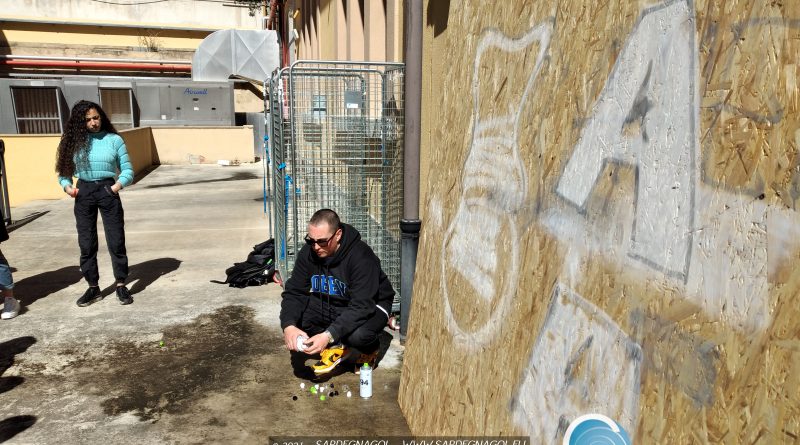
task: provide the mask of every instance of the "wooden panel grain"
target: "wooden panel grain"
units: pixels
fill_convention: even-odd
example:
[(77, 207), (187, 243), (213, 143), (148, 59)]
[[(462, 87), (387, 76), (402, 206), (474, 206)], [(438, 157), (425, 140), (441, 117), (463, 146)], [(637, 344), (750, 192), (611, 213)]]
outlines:
[(671, 0), (666, 2), (512, 1), (497, 3), (463, 1), (457, 7), (425, 9), (445, 17), (426, 18), (427, 23), (447, 23), (443, 30), (425, 29), (421, 206), (423, 223), (399, 403), (415, 434), (530, 434), (534, 443), (558, 443), (568, 424), (578, 415), (593, 412), (608, 415), (630, 432), (636, 443), (793, 443), (800, 435), (800, 397), (796, 391), (800, 350), (800, 272), (793, 266), (800, 258), (800, 169), (797, 77), (800, 3), (761, 0), (720, 2)]

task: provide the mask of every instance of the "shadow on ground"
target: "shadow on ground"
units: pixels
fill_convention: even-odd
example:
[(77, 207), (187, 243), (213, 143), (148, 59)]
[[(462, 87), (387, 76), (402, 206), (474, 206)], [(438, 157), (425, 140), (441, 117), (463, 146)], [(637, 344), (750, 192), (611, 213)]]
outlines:
[(82, 279), (82, 275), (78, 266), (68, 266), (55, 270), (41, 273), (21, 280), (15, 283), (15, 297), (21, 300), (24, 308), (41, 299), (74, 285)]
[[(183, 261), (173, 258), (158, 258), (133, 265), (129, 267), (129, 274), (127, 280), (129, 289), (132, 295), (138, 294), (143, 291), (161, 277), (170, 273), (178, 269)], [(114, 293), (116, 285), (112, 285), (102, 290), (103, 297)]]
[(226, 178), (202, 180), (195, 181), (166, 183), (149, 185), (142, 187), (148, 189), (180, 186), (187, 185), (192, 185), (216, 182), (235, 181), (257, 179), (261, 179), (261, 176), (260, 176), (248, 171), (235, 172), (232, 176)]
[(20, 415), (7, 418), (1, 421), (0, 422), (0, 442), (3, 442), (12, 438), (19, 433), (34, 425), (38, 419), (34, 416), (28, 415)]
[[(24, 352), (37, 341), (34, 337), (27, 336), (14, 339), (0, 343), (0, 376), (13, 365), (15, 356)], [(16, 415), (0, 421), (0, 442), (6, 441), (35, 424), (37, 420), (36, 416), (28, 415)], [(0, 393), (12, 390), (23, 383), (25, 378), (17, 376), (11, 376), (9, 377), (0, 377)]]

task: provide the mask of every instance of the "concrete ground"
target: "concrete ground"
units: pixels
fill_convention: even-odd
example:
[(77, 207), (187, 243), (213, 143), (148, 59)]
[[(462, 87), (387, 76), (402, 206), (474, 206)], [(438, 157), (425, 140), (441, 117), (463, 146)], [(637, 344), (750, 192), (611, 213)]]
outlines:
[[(10, 240), (2, 244), (2, 250), (15, 270), (16, 294), (23, 304), (22, 313), (13, 320), (0, 320), (0, 443), (117, 443), (266, 443), (269, 436), (394, 436), (411, 434), (397, 403), (402, 347), (394, 338), (374, 374), (374, 397), (367, 399), (358, 398), (358, 376), (350, 372), (330, 378), (328, 392), (341, 391), (323, 402), (307, 390), (311, 382), (294, 377), (278, 324), (281, 287), (274, 284), (240, 289), (210, 282), (225, 279), (224, 270), (235, 262), (244, 261), (252, 246), (268, 238), (268, 223), (263, 208), (261, 164), (226, 167), (211, 165), (161, 166), (122, 192), (130, 268), (129, 287), (134, 294), (134, 305), (120, 306), (113, 292), (110, 262), (100, 227), (100, 274), (107, 298), (84, 309), (74, 303), (86, 288), (78, 268), (78, 250), (71, 199), (35, 202), (11, 210), (15, 221), (37, 212), (47, 213), (12, 232)], [(344, 396), (345, 385), (353, 390), (353, 398)]]

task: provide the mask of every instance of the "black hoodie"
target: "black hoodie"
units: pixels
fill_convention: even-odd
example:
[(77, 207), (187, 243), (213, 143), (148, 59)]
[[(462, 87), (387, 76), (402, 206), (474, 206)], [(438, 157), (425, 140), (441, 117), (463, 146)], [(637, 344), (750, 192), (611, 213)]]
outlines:
[(302, 315), (309, 304), (319, 304), (320, 311), (331, 322), (327, 329), (335, 340), (346, 337), (370, 318), (380, 306), (386, 314), (390, 313), (395, 293), (386, 275), (381, 268), (379, 259), (368, 245), (362, 240), (359, 232), (353, 227), (347, 224), (342, 224), (342, 234), (339, 247), (330, 258), (319, 258), (308, 243), (300, 249), (290, 278), (287, 282), (282, 297), (280, 320), (282, 330), (291, 325), (299, 328)]

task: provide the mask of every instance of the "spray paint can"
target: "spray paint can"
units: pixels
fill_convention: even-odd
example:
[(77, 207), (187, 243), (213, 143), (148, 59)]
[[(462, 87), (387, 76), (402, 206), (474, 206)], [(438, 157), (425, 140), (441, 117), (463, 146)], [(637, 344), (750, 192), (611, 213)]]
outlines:
[(305, 351), (306, 347), (305, 343), (308, 338), (304, 336), (301, 335), (296, 338), (297, 343), (296, 344), (296, 349), (299, 351)]
[(363, 398), (370, 398), (372, 395), (372, 369), (368, 363), (364, 363), (360, 370), (360, 396)]

